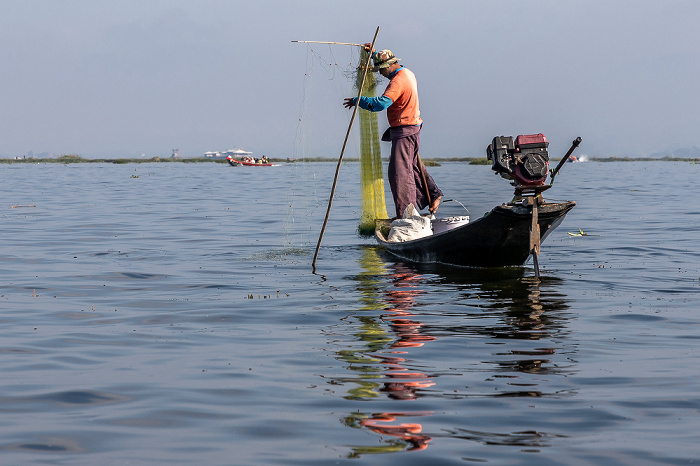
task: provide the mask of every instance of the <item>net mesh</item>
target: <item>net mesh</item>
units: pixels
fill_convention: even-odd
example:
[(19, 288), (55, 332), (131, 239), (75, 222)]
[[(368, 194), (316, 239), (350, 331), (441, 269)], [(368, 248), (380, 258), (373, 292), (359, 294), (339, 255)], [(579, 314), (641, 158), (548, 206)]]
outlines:
[[(385, 199), (384, 184), (380, 145), (378, 121), (378, 114), (360, 108), (358, 109), (360, 124), (360, 150), (362, 205), (362, 213), (358, 227), (359, 234), (369, 236), (374, 235), (375, 220), (379, 218), (388, 218)], [(356, 81), (356, 88), (362, 85), (362, 96), (375, 97), (377, 83), (374, 73), (368, 71), (363, 85), (362, 80), (362, 72), (359, 72)], [(359, 70), (363, 71), (365, 65), (370, 57), (368, 52), (364, 50), (361, 53)]]

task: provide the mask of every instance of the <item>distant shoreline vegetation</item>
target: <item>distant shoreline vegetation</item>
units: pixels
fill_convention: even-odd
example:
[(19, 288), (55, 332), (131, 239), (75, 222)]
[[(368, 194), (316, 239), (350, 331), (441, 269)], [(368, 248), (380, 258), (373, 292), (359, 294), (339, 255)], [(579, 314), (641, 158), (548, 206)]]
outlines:
[[(73, 154), (49, 158), (0, 158), (0, 163), (4, 164), (31, 163), (60, 163), (64, 164), (83, 163), (110, 163), (115, 164), (148, 163), (227, 163), (226, 158), (196, 157), (191, 158), (181, 157), (177, 158), (167, 157), (137, 158), (86, 158)], [(586, 157), (586, 162), (680, 162), (700, 163), (700, 158), (689, 158), (665, 156), (663, 157)], [(492, 165), (486, 158), (464, 157), (435, 157), (422, 160), (426, 166), (440, 166), (440, 162), (463, 162), (472, 165)], [(303, 163), (326, 162), (337, 162), (338, 158), (310, 157), (295, 160), (276, 158), (268, 158), (272, 163)], [(343, 158), (344, 162), (359, 162), (359, 158)], [(551, 159), (550, 163), (557, 163), (558, 159)]]

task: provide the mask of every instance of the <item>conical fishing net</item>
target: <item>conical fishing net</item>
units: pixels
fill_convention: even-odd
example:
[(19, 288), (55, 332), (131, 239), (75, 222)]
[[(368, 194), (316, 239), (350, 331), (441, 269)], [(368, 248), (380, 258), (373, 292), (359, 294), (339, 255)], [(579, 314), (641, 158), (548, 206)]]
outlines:
[[(360, 132), (361, 141), (360, 152), (361, 174), (361, 184), (363, 209), (358, 228), (359, 235), (374, 235), (375, 219), (388, 217), (385, 200), (383, 174), (380, 145), (380, 138), (378, 124), (378, 114), (359, 108)], [(362, 96), (376, 97), (376, 77), (370, 70), (366, 76), (362, 89)], [(356, 88), (361, 85), (364, 67), (370, 57), (368, 52), (363, 49), (361, 53), (359, 71), (356, 83)]]

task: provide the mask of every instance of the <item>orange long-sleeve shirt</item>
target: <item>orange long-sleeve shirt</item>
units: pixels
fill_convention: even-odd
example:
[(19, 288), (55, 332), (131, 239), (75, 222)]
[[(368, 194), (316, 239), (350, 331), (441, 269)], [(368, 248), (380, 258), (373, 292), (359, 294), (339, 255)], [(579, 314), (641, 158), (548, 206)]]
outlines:
[(417, 82), (414, 74), (408, 69), (402, 66), (390, 75), (390, 81), (383, 95), (379, 97), (371, 97), (361, 96), (359, 103), (360, 107), (373, 112), (377, 112), (386, 109), (390, 127), (419, 125), (423, 122), (420, 116), (419, 103), (417, 89)]
[(405, 67), (400, 67), (392, 77), (383, 95), (389, 98), (393, 101), (392, 105), (387, 108), (387, 115), (390, 127), (410, 125), (418, 125), (422, 123), (420, 116), (417, 82), (414, 73)]

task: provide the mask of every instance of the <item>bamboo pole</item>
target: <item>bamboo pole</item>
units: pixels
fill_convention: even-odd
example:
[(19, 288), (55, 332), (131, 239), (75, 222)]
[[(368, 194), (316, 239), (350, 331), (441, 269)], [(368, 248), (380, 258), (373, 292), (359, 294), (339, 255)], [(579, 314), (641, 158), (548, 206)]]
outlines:
[(424, 187), (425, 194), (427, 198), (429, 208), (432, 202), (428, 187), (427, 181), (424, 173), (423, 164), (421, 159), (419, 153), (417, 153), (417, 159), (420, 173)]
[(367, 60), (358, 92), (356, 105), (355, 105), (342, 148), (337, 165), (326, 214), (318, 240), (312, 263), (313, 273), (316, 269), (316, 263), (321, 243), (329, 218), (338, 178), (340, 168), (351, 130), (355, 118), (359, 107), (359, 101), (362, 94), (362, 89), (369, 67), (371, 55), (371, 50), (373, 50), (380, 29), (378, 25), (371, 45), (370, 54), (367, 59)]
[(297, 43), (311, 43), (322, 44), (341, 45), (358, 46), (362, 47), (364, 45), (360, 44), (352, 43), (339, 42), (319, 41), (298, 41), (294, 40), (290, 42)]

